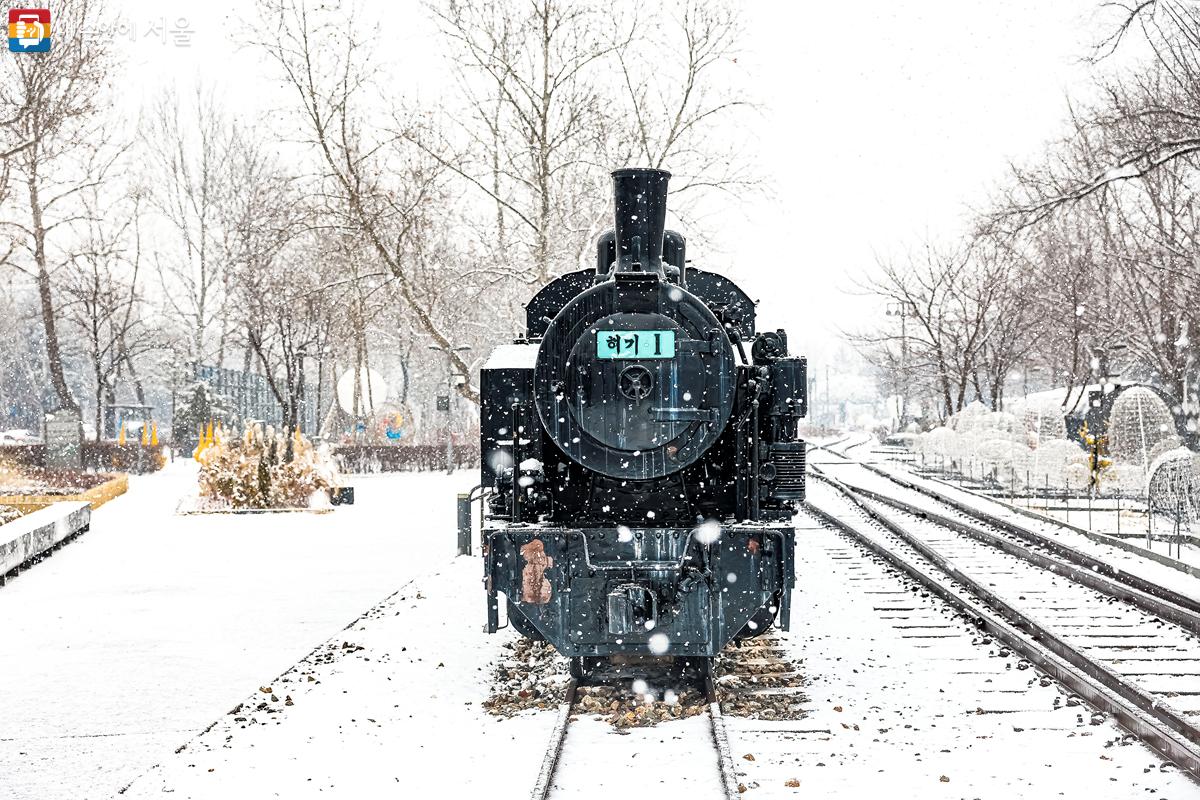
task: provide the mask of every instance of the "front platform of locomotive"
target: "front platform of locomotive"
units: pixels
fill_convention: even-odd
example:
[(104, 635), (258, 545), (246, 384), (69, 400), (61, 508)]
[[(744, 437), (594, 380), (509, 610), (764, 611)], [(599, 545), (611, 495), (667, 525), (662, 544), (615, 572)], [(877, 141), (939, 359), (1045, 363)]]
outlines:
[(806, 361), (788, 355), (784, 332), (755, 333), (753, 303), (736, 285), (721, 276), (687, 268), (682, 237), (665, 229), (668, 172), (647, 169), (614, 171), (615, 227), (599, 240), (597, 269), (571, 273), (546, 286), (530, 303), (527, 337), (496, 349), (481, 373), (483, 486), (491, 491), (483, 532), (489, 632), (500, 628), (500, 595), (504, 595), (508, 622), (526, 637), (547, 640), (572, 660), (573, 671), (611, 655), (713, 657), (734, 637), (750, 636), (789, 622), (794, 552), (792, 514), (804, 491), (804, 445), (796, 439), (797, 420), (805, 413)]

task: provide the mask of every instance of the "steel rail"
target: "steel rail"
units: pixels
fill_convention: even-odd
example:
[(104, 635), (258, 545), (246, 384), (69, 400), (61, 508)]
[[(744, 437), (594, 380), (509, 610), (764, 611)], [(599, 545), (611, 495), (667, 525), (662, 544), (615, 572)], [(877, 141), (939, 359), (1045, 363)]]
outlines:
[(1137, 576), (1115, 569), (1107, 563), (1041, 535), (1026, 536), (1019, 528), (1013, 530), (1005, 521), (997, 520), (987, 523), (1003, 531), (1045, 547), (1060, 557), (1056, 558), (962, 521), (948, 517), (884, 494), (843, 481), (843, 485), (852, 492), (911, 515), (925, 519), (1015, 556), (1095, 590), (1138, 607), (1147, 612), (1168, 620), (1200, 636), (1200, 602)]
[[(535, 785), (531, 794), (531, 800), (546, 800), (550, 795), (562, 752), (571, 718), (578, 696), (579, 681), (572, 679), (568, 684), (564, 699), (558, 708), (558, 713)], [(739, 786), (737, 782), (724, 719), (712, 674), (704, 676), (704, 688), (711, 725), (712, 738), (718, 757), (723, 800), (736, 800), (739, 795)]]
[[(989, 513), (932, 488), (907, 480), (871, 464), (859, 461), (822, 445), (813, 444), (812, 447), (826, 451), (844, 460), (846, 464), (857, 465), (886, 480), (948, 506), (956, 511), (983, 523), (1000, 529), (1010, 534), (1045, 547), (1061, 557), (1096, 571), (1107, 577), (1200, 615), (1200, 600), (1173, 590), (1115, 567), (1097, 558), (1062, 543), (1047, 535)], [(1159, 554), (1137, 548), (1117, 539), (1088, 531), (1054, 520), (1033, 517), (1047, 524), (1052, 524), (1071, 529), (1098, 543), (1128, 551), (1193, 575), (1196, 569), (1171, 559), (1165, 559)], [(1012, 510), (1027, 517), (1024, 509), (1004, 504)]]
[(830, 485), (865, 515), (889, 531), (959, 585), (965, 588), (974, 598), (959, 593), (951, 585), (876, 540), (842, 518), (806, 500), (805, 506), (811, 513), (867, 547), (961, 611), (975, 617), (985, 629), (1099, 709), (1110, 713), (1125, 727), (1193, 777), (1200, 780), (1200, 729), (1173, 709), (1160, 705), (1162, 701), (1078, 650), (1036, 620), (1005, 601), (878, 510), (867, 506), (839, 481), (823, 475), (820, 479)]
[(531, 795), (532, 800), (546, 800), (550, 792), (553, 778), (559, 762), (571, 716), (577, 699), (578, 681), (572, 678), (568, 683), (563, 702), (558, 706), (558, 714), (535, 786)]
[(707, 674), (705, 678), (705, 691), (712, 728), (713, 742), (718, 754), (720, 775), (725, 800), (735, 800), (739, 794), (739, 786), (735, 775), (733, 762), (723, 715), (712, 674)]
[[(1200, 568), (1188, 563), (1152, 550), (1147, 549), (1124, 539), (1100, 532), (1090, 530), (1034, 510), (1025, 508), (1001, 498), (989, 496), (987, 500), (1005, 508), (1015, 514), (1046, 524), (1071, 530), (1095, 542), (1127, 551), (1189, 575), (1200, 578)], [(928, 480), (954, 488), (952, 484), (942, 478), (927, 476)], [(929, 496), (942, 495), (929, 488)], [(880, 476), (893, 477), (884, 472), (879, 471)]]

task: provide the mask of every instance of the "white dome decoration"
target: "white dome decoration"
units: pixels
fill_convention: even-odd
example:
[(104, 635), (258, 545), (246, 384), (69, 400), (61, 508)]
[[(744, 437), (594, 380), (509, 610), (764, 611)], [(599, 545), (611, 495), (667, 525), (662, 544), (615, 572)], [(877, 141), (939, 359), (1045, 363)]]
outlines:
[(1157, 393), (1146, 387), (1136, 386), (1123, 391), (1113, 403), (1108, 429), (1108, 447), (1110, 455), (1115, 463), (1137, 465), (1148, 471), (1154, 459), (1153, 449), (1162, 441), (1175, 435), (1174, 420), (1166, 404)]
[(1161, 454), (1150, 466), (1146, 490), (1154, 509), (1172, 516), (1179, 515), (1182, 522), (1189, 523), (1197, 518), (1200, 501), (1200, 455), (1184, 447), (1179, 447)]
[(1105, 473), (1104, 485), (1106, 489), (1111, 489), (1128, 496), (1144, 496), (1146, 485), (1146, 474), (1140, 466), (1127, 464), (1113, 464)]
[(1022, 405), (1019, 413), (1031, 447), (1036, 448), (1046, 441), (1066, 439), (1067, 435), (1065, 420), (1061, 406), (1053, 403), (1032, 401)]
[(359, 371), (359, 409), (355, 408), (354, 398), (355, 388), (355, 371), (351, 369), (344, 372), (336, 384), (336, 395), (340, 406), (345, 413), (352, 415), (358, 414), (369, 415), (387, 399), (389, 390), (386, 381), (378, 371), (369, 368)]
[[(1077, 465), (1082, 467), (1086, 474), (1088, 467), (1088, 455), (1079, 445), (1072, 441), (1061, 439), (1043, 442), (1033, 453), (1030, 469), (1030, 483), (1035, 486), (1048, 485), (1053, 488), (1065, 488), (1069, 485), (1074, 485), (1068, 477), (1068, 468)], [(1077, 470), (1072, 470), (1071, 475), (1077, 474)]]

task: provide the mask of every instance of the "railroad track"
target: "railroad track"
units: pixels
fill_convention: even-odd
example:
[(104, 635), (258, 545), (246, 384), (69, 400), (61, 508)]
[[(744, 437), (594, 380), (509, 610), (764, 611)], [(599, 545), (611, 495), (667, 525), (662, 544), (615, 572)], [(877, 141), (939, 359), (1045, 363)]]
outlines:
[(960, 504), (943, 504), (911, 484), (867, 465), (846, 461), (836, 470), (815, 462), (811, 473), (822, 482), (810, 488), (809, 511), (896, 566), (947, 602), (972, 616), (995, 637), (1052, 676), (1096, 708), (1107, 713), (1193, 777), (1200, 778), (1200, 609), (1195, 598), (1121, 569), (1039, 533)]
[[(556, 721), (543, 757), (543, 762), (531, 796), (532, 800), (545, 800), (553, 795), (556, 787), (555, 783), (568, 734), (580, 694), (578, 681), (573, 679), (569, 682), (563, 701), (558, 708)], [(739, 795), (724, 719), (712, 675), (703, 678), (707, 707), (706, 711), (711, 727), (711, 742), (718, 761), (717, 768), (719, 773), (722, 800), (735, 800)], [(602, 780), (603, 771), (597, 771), (595, 762), (589, 764), (594, 780)]]

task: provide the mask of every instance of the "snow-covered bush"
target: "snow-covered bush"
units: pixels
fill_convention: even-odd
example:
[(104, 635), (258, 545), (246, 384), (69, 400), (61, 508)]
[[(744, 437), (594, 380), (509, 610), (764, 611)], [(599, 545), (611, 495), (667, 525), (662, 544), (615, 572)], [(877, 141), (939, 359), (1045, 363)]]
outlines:
[(219, 431), (215, 433), (213, 442), (198, 449), (196, 457), (200, 464), (199, 487), (201, 500), (211, 506), (239, 509), (305, 508), (329, 505), (328, 490), (337, 484), (336, 472), (331, 459), (320, 453), (298, 430), (290, 439), (292, 458), (287, 460), (289, 437), (256, 423), (247, 427), (240, 438), (229, 440)]
[(976, 461), (982, 463), (984, 470), (992, 475), (1004, 485), (1023, 485), (1026, 474), (1032, 464), (1033, 452), (1023, 441), (1015, 441), (1010, 438), (994, 438), (984, 441), (975, 448), (972, 455)]
[(962, 465), (968, 461), (1005, 482), (1013, 480), (1014, 473), (1023, 474), (1029, 451), (1025, 430), (1020, 418), (1008, 412), (993, 412), (981, 403), (975, 402), (948, 418), (946, 425), (923, 434), (915, 443), (914, 448), (924, 456), (926, 462), (940, 460), (944, 463)]
[(949, 460), (957, 456), (951, 455), (957, 452), (959, 438), (957, 433), (949, 427), (937, 427), (920, 436), (916, 443), (916, 450), (929, 460), (935, 460), (939, 457), (943, 457)]

